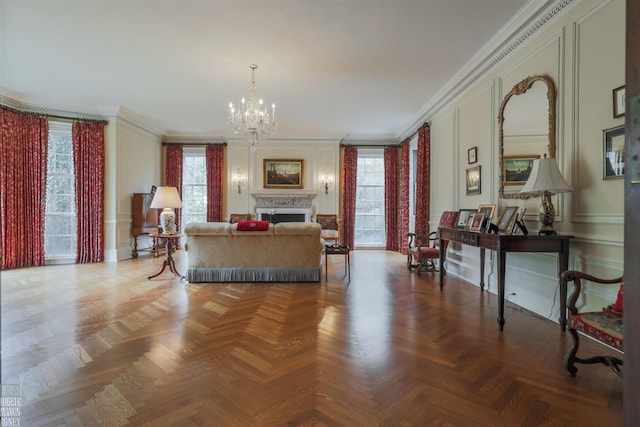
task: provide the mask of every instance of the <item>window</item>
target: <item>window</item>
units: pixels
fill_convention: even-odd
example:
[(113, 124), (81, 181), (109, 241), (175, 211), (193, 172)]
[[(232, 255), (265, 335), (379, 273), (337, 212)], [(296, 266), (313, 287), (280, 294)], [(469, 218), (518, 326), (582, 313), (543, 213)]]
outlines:
[(358, 150), (356, 209), (354, 241), (355, 246), (365, 246), (376, 247), (385, 246), (386, 239), (385, 230), (385, 200), (384, 177), (384, 155), (382, 149)]
[(75, 261), (77, 240), (77, 223), (75, 195), (73, 148), (70, 123), (49, 122), (47, 165), (46, 200), (45, 217), (45, 260), (66, 260)]
[(183, 226), (190, 222), (206, 222), (207, 206), (206, 164), (205, 150), (202, 148), (185, 148), (183, 152), (183, 171), (182, 202), (183, 206), (182, 213), (182, 222)]

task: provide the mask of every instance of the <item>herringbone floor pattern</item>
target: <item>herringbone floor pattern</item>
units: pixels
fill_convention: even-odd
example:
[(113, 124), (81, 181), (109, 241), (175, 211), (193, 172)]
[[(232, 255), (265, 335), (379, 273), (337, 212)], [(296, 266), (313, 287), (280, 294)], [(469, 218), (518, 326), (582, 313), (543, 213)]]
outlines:
[[(556, 324), (508, 304), (504, 333), (497, 330), (497, 298), (451, 276), (441, 294), (435, 276), (408, 272), (402, 255), (381, 251), (353, 251), (350, 283), (343, 277), (344, 257), (329, 257), (329, 282), (288, 284), (184, 284), (167, 272), (150, 282), (145, 277), (159, 269), (162, 258), (143, 257), (114, 264), (51, 266), (2, 272), (2, 384), (20, 384), (23, 393), (22, 426), (274, 426), (278, 425), (327, 426), (621, 426), (622, 381), (602, 366), (582, 366), (574, 380), (564, 373), (561, 361), (571, 339)], [(597, 343), (584, 342), (580, 351), (604, 351)], [(178, 269), (184, 272), (184, 252), (177, 252)]]

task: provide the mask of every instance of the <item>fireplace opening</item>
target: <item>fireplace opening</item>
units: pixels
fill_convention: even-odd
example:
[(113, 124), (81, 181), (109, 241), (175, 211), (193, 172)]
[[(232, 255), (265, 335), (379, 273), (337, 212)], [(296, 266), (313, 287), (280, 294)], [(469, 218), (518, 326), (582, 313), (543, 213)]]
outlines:
[(285, 222), (306, 222), (306, 214), (288, 213), (278, 213), (272, 214), (266, 213), (262, 213), (260, 219), (264, 221), (269, 221), (274, 224)]

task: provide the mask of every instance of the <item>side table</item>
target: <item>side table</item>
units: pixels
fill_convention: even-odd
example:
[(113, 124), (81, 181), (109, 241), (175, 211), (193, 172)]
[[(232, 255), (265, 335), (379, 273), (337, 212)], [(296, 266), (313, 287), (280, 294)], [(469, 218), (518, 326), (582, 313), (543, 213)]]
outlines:
[(174, 251), (174, 241), (182, 237), (182, 234), (167, 234), (157, 233), (153, 232), (155, 233), (150, 233), (150, 237), (157, 239), (166, 239), (166, 258), (163, 262), (162, 268), (159, 272), (154, 275), (148, 276), (147, 279), (149, 280), (162, 274), (167, 266), (169, 267), (170, 271), (183, 280), (185, 277), (179, 274), (175, 266), (175, 262), (172, 255)]
[(348, 276), (348, 280), (350, 281), (350, 248), (345, 245), (325, 245), (325, 281), (329, 280), (328, 279), (328, 255), (345, 255), (345, 272)]

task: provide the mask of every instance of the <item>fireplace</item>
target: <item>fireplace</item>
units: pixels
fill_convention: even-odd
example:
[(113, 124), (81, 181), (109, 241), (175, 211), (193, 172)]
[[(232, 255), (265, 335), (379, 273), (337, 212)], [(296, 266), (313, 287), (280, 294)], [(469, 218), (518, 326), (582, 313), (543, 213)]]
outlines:
[(284, 208), (274, 209), (258, 208), (256, 210), (257, 218), (261, 220), (266, 220), (275, 224), (282, 222), (310, 222), (311, 209), (292, 209)]
[(286, 222), (311, 222), (312, 206), (312, 200), (315, 196), (315, 193), (297, 193), (293, 194), (273, 193), (253, 193), (252, 195), (256, 201), (256, 218), (263, 220), (267, 220), (273, 223)]

